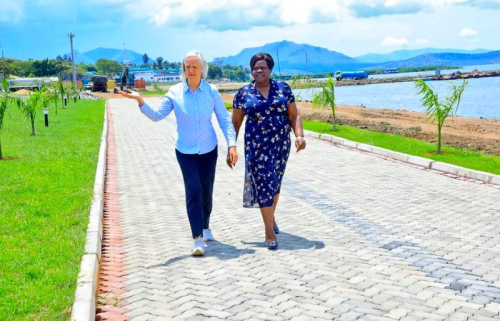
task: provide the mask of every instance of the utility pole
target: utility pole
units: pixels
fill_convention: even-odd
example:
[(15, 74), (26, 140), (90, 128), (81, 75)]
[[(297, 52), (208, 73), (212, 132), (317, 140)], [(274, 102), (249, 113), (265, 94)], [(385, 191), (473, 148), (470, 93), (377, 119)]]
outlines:
[(279, 55), (278, 50), (276, 50), (277, 59), (278, 63), (279, 73), (279, 77), (280, 81), (282, 79), (280, 66)]
[[(3, 77), (6, 77), (5, 70), (4, 54), (3, 47), (2, 50), (2, 67)], [(0, 47), (2, 47), (1, 45), (1, 41), (0, 43)]]
[(73, 39), (75, 35), (72, 33), (71, 33), (68, 35), (70, 39), (71, 49), (72, 66), (73, 74), (73, 83), (76, 89), (77, 84), (76, 79), (76, 71), (74, 55), (73, 46)]
[(308, 63), (307, 50), (305, 51), (306, 65), (306, 76), (308, 79)]

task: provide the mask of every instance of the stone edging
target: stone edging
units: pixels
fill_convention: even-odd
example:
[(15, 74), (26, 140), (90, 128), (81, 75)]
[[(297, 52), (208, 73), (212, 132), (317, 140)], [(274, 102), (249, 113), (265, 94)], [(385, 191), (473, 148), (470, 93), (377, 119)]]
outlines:
[(426, 168), (444, 172), (467, 178), (479, 180), (485, 183), (496, 185), (500, 185), (500, 176), (493, 174), (474, 170), (461, 167), (416, 156), (409, 155), (362, 143), (353, 142), (346, 139), (327, 134), (322, 134), (305, 130), (305, 135), (309, 137), (315, 138), (339, 145), (391, 158), (403, 162), (408, 163)]
[(103, 205), (104, 185), (106, 166), (107, 138), (108, 134), (108, 121), (107, 112), (108, 106), (106, 102), (104, 117), (104, 123), (98, 160), (94, 188), (94, 193), (90, 211), (89, 221), (86, 238), (85, 251), (81, 261), (80, 270), (77, 280), (77, 286), (70, 321), (95, 321), (96, 311), (96, 296), (99, 266), (101, 255), (103, 232), (102, 217), (103, 219)]

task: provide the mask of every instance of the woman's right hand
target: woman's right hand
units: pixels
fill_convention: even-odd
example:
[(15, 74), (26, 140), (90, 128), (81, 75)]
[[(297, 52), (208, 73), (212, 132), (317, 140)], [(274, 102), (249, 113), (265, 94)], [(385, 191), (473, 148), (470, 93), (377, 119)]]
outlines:
[(120, 89), (118, 92), (119, 94), (125, 97), (130, 98), (135, 100), (139, 103), (139, 107), (142, 107), (144, 104), (145, 103), (143, 99), (138, 92), (130, 90), (131, 89), (127, 89), (122, 91)]

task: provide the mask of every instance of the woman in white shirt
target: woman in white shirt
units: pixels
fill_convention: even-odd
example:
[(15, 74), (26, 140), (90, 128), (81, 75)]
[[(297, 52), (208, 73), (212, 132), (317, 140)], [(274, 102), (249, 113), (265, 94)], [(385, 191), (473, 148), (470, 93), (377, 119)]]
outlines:
[(205, 81), (208, 71), (208, 65), (200, 52), (192, 51), (185, 56), (182, 65), (182, 82), (171, 87), (168, 93), (164, 97), (159, 107), (153, 108), (146, 103), (139, 93), (129, 90), (118, 92), (123, 96), (134, 99), (138, 102), (141, 112), (153, 121), (162, 120), (174, 111), (177, 122), (176, 156), (183, 175), (186, 194), (186, 207), (194, 243), (192, 255), (197, 256), (204, 255), (205, 241), (213, 240), (213, 236), (209, 226), (212, 207), (212, 199), (217, 157), (217, 138), (211, 120), (214, 111), (228, 146), (228, 164), (231, 168), (236, 164), (238, 156), (236, 149), (236, 134), (229, 114), (216, 87)]

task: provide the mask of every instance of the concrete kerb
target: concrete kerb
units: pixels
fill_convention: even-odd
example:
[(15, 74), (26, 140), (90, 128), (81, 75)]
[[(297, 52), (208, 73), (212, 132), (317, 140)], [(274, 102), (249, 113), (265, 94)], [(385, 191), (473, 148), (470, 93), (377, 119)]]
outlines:
[(370, 145), (351, 141), (328, 134), (322, 134), (306, 130), (304, 132), (306, 136), (326, 141), (335, 144), (371, 153), (390, 158), (403, 162), (408, 163), (430, 169), (453, 174), (462, 177), (479, 180), (483, 182), (495, 185), (500, 185), (500, 176), (489, 173), (469, 169), (420, 157), (401, 153)]
[(103, 197), (106, 166), (107, 139), (108, 131), (107, 104), (106, 103), (104, 118), (103, 132), (101, 138), (101, 142), (94, 186), (94, 196), (91, 204), (89, 222), (87, 230), (85, 249), (85, 253), (81, 261), (80, 268), (80, 272), (77, 279), (77, 286), (70, 320), (75, 321), (94, 321), (96, 316), (96, 295), (98, 278), (99, 264), (101, 257), (103, 230), (102, 222), (104, 201)]

